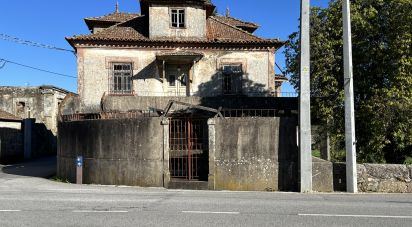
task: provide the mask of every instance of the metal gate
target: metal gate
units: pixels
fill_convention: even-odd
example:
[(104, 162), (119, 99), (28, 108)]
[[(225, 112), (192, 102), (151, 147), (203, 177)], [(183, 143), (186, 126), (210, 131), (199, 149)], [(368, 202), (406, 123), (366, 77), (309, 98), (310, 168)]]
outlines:
[(169, 164), (171, 178), (189, 180), (207, 181), (208, 177), (208, 142), (207, 119), (179, 118), (174, 118), (170, 120), (169, 135), (170, 166)]

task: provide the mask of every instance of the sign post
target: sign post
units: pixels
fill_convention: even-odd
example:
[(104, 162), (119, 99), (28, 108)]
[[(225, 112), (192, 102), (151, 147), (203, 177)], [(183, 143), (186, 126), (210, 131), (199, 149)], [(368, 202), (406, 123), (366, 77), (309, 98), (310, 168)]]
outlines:
[(78, 156), (76, 159), (76, 184), (82, 184), (83, 170), (83, 158), (82, 156)]

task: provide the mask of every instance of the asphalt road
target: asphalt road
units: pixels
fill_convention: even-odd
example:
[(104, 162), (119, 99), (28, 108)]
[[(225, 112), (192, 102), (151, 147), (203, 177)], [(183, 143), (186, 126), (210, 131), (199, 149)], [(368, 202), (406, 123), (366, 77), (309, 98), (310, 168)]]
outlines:
[(46, 179), (30, 176), (24, 176), (10, 173), (12, 169), (19, 166), (5, 167), (9, 174), (0, 171), (0, 226), (177, 226), (412, 226), (412, 195), (406, 194), (361, 194), (357, 195), (341, 194), (309, 194), (287, 193), (257, 192), (225, 192), (170, 190), (155, 188), (121, 187), (89, 185), (77, 185), (54, 182)]

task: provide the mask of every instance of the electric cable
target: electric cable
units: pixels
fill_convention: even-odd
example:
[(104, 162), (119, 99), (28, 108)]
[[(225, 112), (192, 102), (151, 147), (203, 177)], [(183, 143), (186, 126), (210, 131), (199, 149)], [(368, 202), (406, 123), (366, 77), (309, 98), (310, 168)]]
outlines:
[(51, 74), (53, 74), (59, 76), (71, 78), (76, 78), (77, 80), (77, 77), (69, 75), (58, 73), (52, 71), (41, 69), (36, 67), (30, 66), (15, 62), (7, 60), (7, 59), (0, 58), (0, 62), (4, 62), (0, 69), (4, 67), (7, 63), (14, 64), (19, 66), (28, 68), (39, 71), (45, 72)]
[(61, 51), (70, 52), (74, 54), (75, 54), (75, 51), (67, 49), (57, 47), (40, 43), (32, 41), (26, 40), (16, 37), (0, 33), (0, 39), (3, 40), (13, 42), (20, 44), (36, 47), (41, 48), (56, 50)]

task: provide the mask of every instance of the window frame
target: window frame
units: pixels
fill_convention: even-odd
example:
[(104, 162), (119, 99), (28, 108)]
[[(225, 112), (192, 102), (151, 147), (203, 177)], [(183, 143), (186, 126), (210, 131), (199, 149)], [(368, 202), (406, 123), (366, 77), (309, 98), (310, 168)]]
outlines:
[[(187, 12), (185, 8), (179, 7), (172, 7), (174, 8), (169, 8), (169, 14), (170, 24), (169, 22), (170, 28), (175, 29), (186, 29), (187, 27), (187, 16), (186, 12)], [(176, 14), (176, 19), (177, 21), (176, 26), (173, 26), (173, 15), (175, 14), (172, 12), (176, 10), (177, 11)], [(181, 25), (180, 19), (181, 17), (181, 11), (183, 11), (183, 25), (182, 27), (178, 26)]]
[[(109, 87), (109, 93), (112, 95), (133, 95), (134, 91), (133, 86), (133, 62), (111, 62), (110, 66)], [(122, 69), (116, 69), (116, 66), (122, 66)], [(123, 67), (125, 66), (129, 66), (129, 69), (124, 69)], [(116, 73), (120, 73), (117, 76)]]
[[(225, 63), (227, 64), (222, 64), (221, 68), (222, 78), (222, 94), (225, 95), (239, 95), (243, 94), (243, 82), (244, 80), (243, 75), (244, 77), (243, 65), (240, 63)], [(225, 67), (237, 67), (241, 70), (238, 72), (231, 72), (229, 73), (225, 72)], [(233, 77), (238, 77), (239, 83), (237, 86), (239, 86), (238, 89), (234, 88), (236, 86), (236, 82), (233, 79)], [(231, 89), (227, 89), (229, 84)], [(226, 82), (229, 78), (230, 82)]]

